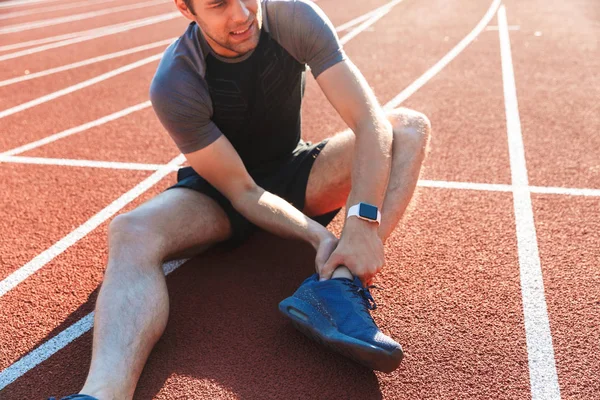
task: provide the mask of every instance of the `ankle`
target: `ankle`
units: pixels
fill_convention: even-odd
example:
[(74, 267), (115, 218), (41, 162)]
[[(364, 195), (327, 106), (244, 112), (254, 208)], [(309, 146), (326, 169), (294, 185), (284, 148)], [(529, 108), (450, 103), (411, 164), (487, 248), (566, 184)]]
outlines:
[(344, 266), (338, 266), (332, 275), (332, 278), (343, 278), (354, 279), (353, 275), (352, 274), (348, 268)]

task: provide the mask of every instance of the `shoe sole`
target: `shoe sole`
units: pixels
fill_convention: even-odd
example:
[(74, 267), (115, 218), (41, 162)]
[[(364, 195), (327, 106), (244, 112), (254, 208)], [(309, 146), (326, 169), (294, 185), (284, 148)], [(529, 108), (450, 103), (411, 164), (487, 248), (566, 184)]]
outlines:
[(397, 369), (403, 358), (403, 352), (401, 347), (391, 352), (368, 343), (346, 335), (338, 331), (334, 325), (309, 304), (299, 299), (291, 297), (279, 302), (279, 309), (282, 314), (290, 319), (295, 328), (310, 338), (327, 347), (373, 370), (390, 373)]

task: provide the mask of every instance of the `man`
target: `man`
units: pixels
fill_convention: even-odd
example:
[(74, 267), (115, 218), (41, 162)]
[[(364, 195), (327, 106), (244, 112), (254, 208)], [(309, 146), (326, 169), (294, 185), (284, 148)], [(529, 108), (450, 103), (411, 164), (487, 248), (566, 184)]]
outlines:
[[(96, 306), (92, 359), (89, 374), (80, 395), (69, 396), (73, 399), (131, 399), (148, 354), (165, 329), (169, 309), (167, 289), (161, 265), (166, 260), (193, 256), (218, 243), (236, 247), (257, 227), (284, 237), (306, 240), (316, 249), (316, 274), (306, 280), (294, 295), (280, 303), (280, 309), (302, 331), (372, 368), (389, 371), (395, 368), (403, 355), (399, 344), (379, 332), (367, 310), (374, 308), (367, 286), (384, 264), (384, 243), (400, 219), (414, 191), (431, 129), (426, 116), (403, 108), (386, 116), (365, 80), (345, 54), (330, 21), (317, 6), (305, 0), (173, 0), (182, 14), (192, 21), (185, 33), (166, 50), (151, 86), (151, 101), (158, 117), (192, 167), (180, 169), (177, 184), (131, 212), (116, 217), (109, 226), (109, 262)], [(306, 64), (324, 93), (351, 130), (316, 144), (301, 141), (300, 114)], [(325, 227), (343, 205), (349, 210), (339, 242)]]

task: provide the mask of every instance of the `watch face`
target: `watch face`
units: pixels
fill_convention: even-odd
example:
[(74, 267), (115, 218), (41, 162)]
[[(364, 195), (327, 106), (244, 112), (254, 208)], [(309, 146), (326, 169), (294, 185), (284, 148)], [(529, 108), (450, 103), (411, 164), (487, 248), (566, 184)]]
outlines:
[(359, 216), (370, 219), (376, 221), (378, 215), (378, 211), (377, 207), (366, 203), (360, 203), (359, 210)]

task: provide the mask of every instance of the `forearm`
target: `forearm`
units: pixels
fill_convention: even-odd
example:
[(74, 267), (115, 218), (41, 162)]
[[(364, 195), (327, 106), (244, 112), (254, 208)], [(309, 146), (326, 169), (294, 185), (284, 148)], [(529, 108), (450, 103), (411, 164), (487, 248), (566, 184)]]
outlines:
[(333, 235), (324, 227), (304, 214), (292, 205), (280, 197), (266, 191), (258, 186), (246, 191), (233, 203), (234, 208), (250, 221), (256, 225), (276, 235), (283, 237), (303, 240), (310, 243), (316, 249), (322, 239), (326, 236)]
[(351, 177), (351, 191), (347, 199), (346, 210), (351, 206), (360, 202), (364, 202), (375, 205), (380, 209), (382, 208), (391, 168), (393, 134), (391, 125), (384, 116), (377, 116), (371, 121), (356, 128), (356, 142)]

